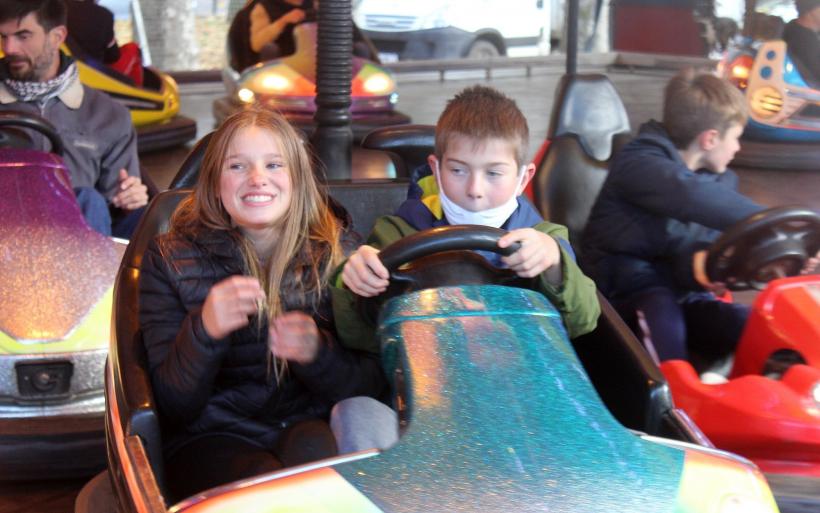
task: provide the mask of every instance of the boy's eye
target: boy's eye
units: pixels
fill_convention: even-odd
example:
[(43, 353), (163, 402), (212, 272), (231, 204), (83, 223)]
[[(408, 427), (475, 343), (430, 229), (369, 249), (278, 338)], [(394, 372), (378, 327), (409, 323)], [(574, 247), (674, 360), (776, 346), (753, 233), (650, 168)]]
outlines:
[(504, 173), (500, 171), (494, 170), (489, 170), (487, 173), (489, 177), (494, 178), (496, 178), (504, 175)]
[(466, 174), (466, 170), (461, 168), (450, 168), (450, 173), (454, 174), (455, 175), (462, 175)]

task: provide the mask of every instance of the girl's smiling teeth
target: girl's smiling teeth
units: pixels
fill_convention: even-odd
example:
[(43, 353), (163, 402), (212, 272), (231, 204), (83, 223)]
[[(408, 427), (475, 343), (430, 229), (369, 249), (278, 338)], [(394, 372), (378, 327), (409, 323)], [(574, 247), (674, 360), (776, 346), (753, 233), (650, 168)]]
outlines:
[(254, 194), (249, 194), (242, 197), (244, 202), (253, 203), (261, 203), (273, 200), (273, 195), (265, 193), (252, 193)]

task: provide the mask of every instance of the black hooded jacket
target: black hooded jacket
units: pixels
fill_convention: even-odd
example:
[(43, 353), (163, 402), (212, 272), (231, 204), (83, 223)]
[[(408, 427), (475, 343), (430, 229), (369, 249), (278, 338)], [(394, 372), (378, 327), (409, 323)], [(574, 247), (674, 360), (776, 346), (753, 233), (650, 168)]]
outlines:
[(738, 178), (730, 169), (720, 174), (704, 170), (692, 171), (686, 165), (661, 124), (652, 120), (641, 127), (639, 135), (617, 154), (591, 212), (582, 240), (582, 267), (595, 281), (601, 291), (611, 299), (623, 298), (650, 287), (661, 286), (680, 291), (702, 290), (693, 277), (691, 262), (694, 252), (704, 249), (731, 225), (764, 208), (737, 191)]

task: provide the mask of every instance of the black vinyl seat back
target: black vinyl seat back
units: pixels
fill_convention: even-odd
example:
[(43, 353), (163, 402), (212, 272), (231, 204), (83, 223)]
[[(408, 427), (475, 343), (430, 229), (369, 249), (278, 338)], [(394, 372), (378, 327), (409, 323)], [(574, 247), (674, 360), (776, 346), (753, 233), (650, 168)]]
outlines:
[(602, 312), (595, 330), (572, 340), (573, 346), (597, 392), (615, 418), (625, 427), (657, 436), (663, 436), (690, 442), (697, 442), (702, 433), (692, 433), (676, 419), (670, 390), (660, 370), (639, 341), (600, 292), (598, 298)]
[[(548, 220), (568, 226), (572, 245), (578, 250), (581, 236), (592, 207), (606, 176), (611, 157), (631, 136), (627, 113), (613, 85), (606, 76), (597, 74), (577, 74), (563, 76), (556, 94), (549, 132), (550, 143), (545, 156), (536, 172), (534, 190), (536, 205)], [(600, 292), (598, 296), (602, 311), (596, 330), (573, 340), (573, 345), (598, 393), (614, 416), (626, 427), (651, 434), (697, 443), (706, 439), (697, 427), (681, 420), (681, 414), (674, 407), (668, 385), (659, 369), (642, 345)]]
[(405, 125), (390, 126), (376, 129), (368, 133), (361, 142), (361, 148), (388, 152), (396, 168), (396, 177), (409, 177), (413, 170), (427, 163), (427, 157), (434, 152), (435, 138), (435, 125), (428, 125), (409, 124)]
[(181, 165), (179, 170), (169, 185), (169, 189), (189, 188), (193, 188), (198, 178), (201, 164), (204, 157), (205, 151), (214, 133), (210, 132), (204, 136), (197, 142)]
[(625, 108), (614, 86), (606, 76), (598, 74), (577, 74), (563, 76), (556, 93), (549, 132), (550, 145), (536, 172), (533, 190), (536, 206), (548, 220), (568, 226), (571, 244), (577, 248), (592, 207), (605, 178), (611, 157), (630, 137), (630, 125)]
[[(114, 382), (106, 385), (114, 387), (120, 417), (121, 427), (125, 437), (137, 436), (142, 440), (154, 476), (160, 489), (164, 489), (164, 478), (160, 421), (151, 391), (151, 383), (147, 365), (147, 355), (140, 335), (138, 310), (139, 280), (141, 261), (145, 249), (154, 236), (167, 231), (171, 215), (181, 200), (191, 192), (188, 188), (162, 192), (152, 200), (134, 232), (122, 260), (114, 286), (114, 310), (113, 323), (115, 339), (109, 350), (109, 363), (112, 367)], [(107, 438), (110, 468), (116, 468), (115, 461), (110, 460), (114, 451), (112, 435), (109, 431)]]

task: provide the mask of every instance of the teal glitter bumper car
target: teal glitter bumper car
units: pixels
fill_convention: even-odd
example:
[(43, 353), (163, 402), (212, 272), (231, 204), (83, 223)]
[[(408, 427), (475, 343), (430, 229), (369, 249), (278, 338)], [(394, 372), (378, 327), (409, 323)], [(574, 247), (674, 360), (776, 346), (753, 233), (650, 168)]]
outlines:
[[(385, 451), (371, 450), (318, 461), (214, 488), (173, 504), (166, 502), (161, 453), (161, 421), (153, 404), (134, 312), (127, 309), (138, 275), (139, 252), (187, 190), (162, 192), (151, 206), (124, 259), (117, 284), (116, 337), (107, 369), (109, 475), (123, 511), (323, 511), (327, 512), (518, 511), (659, 511), (680, 512), (777, 511), (770, 489), (756, 466), (742, 458), (694, 443), (700, 434), (671, 404), (664, 380), (604, 300), (604, 313), (595, 332), (570, 342), (557, 311), (540, 293), (508, 285), (508, 275), (487, 269), (480, 256), (463, 249), (487, 249), (497, 243), (499, 231), (473, 231), (458, 227), (417, 234), (381, 251), (389, 269), (401, 269), (402, 283), (416, 283), (375, 309), (380, 312), (377, 334), (382, 344), (385, 371), (392, 383), (403, 434), (397, 445)], [(449, 276), (439, 287), (429, 280)]]

